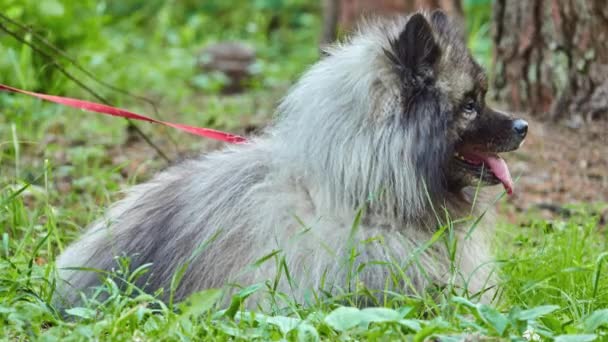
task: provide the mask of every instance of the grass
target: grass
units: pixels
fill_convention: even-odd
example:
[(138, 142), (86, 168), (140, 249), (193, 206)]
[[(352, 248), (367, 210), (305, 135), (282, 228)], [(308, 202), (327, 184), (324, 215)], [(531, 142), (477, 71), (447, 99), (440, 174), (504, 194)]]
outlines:
[[(232, 305), (225, 307), (216, 305), (221, 295), (220, 289), (211, 289), (195, 294), (183, 303), (162, 303), (155, 295), (141, 292), (133, 286), (120, 290), (116, 283), (109, 280), (98, 291), (109, 294), (109, 299), (101, 300), (93, 294), (83, 306), (69, 309), (65, 318), (56, 313), (51, 301), (54, 285), (54, 258), (57, 250), (73, 238), (68, 232), (79, 226), (72, 221), (71, 212), (49, 204), (54, 201), (51, 166), (47, 163), (40, 173), (40, 189), (33, 186), (5, 186), (0, 199), (0, 223), (3, 228), (0, 291), (0, 310), (3, 336), (17, 339), (28, 338), (60, 339), (69, 338), (75, 340), (95, 338), (108, 340), (210, 338), (315, 340), (319, 339), (403, 339), (422, 340), (430, 335), (451, 341), (466, 333), (517, 339), (530, 330), (544, 338), (576, 333), (576, 341), (603, 339), (608, 324), (608, 278), (604, 264), (607, 257), (605, 231), (599, 230), (598, 219), (583, 209), (567, 220), (546, 221), (533, 219), (519, 226), (504, 224), (499, 230), (497, 259), (502, 263), (501, 282), (502, 301), (492, 306), (480, 305), (456, 293), (450, 293), (437, 299), (421, 296), (401, 297), (364, 310), (339, 305), (353, 293), (346, 293), (340, 298), (326, 298), (311, 305), (299, 305), (284, 294), (273, 292), (270, 284), (255, 284), (240, 291), (232, 300)], [(240, 307), (253, 292), (262, 292), (282, 304), (263, 312), (246, 311)], [(128, 260), (122, 260), (123, 268), (116, 272), (121, 278), (133, 280), (139, 271), (128, 272)], [(259, 262), (280, 262), (280, 253)], [(450, 234), (442, 234), (436, 243), (446, 242)], [(358, 288), (358, 295), (365, 294), (365, 289)]]
[[(433, 338), (449, 341), (471, 334), (494, 340), (519, 340), (596, 341), (608, 340), (608, 228), (596, 213), (603, 211), (607, 204), (588, 204), (570, 207), (571, 216), (547, 220), (532, 212), (520, 215), (520, 224), (500, 223), (496, 237), (496, 257), (500, 265), (500, 300), (490, 305), (478, 305), (465, 294), (452, 290), (441, 296), (397, 296), (368, 309), (349, 307), (367, 292), (353, 278), (353, 287), (334, 297), (313, 297), (308, 304), (294, 302), (288, 295), (275, 291), (274, 279), (262, 284), (247, 284), (225, 305), (220, 304), (221, 289), (210, 289), (193, 295), (182, 303), (160, 302), (157, 293), (145, 293), (133, 286), (121, 287), (109, 279), (98, 290), (110, 296), (88, 296), (82, 306), (68, 309), (64, 317), (58, 313), (51, 300), (55, 285), (55, 256), (119, 196), (119, 190), (142, 181), (166, 165), (144, 142), (131, 138), (124, 121), (63, 108), (23, 97), (0, 94), (0, 336), (7, 340), (249, 340), (422, 340)], [(256, 7), (226, 12), (221, 1), (210, 1), (205, 4), (224, 16), (217, 20), (207, 11), (184, 19), (180, 8), (151, 0), (135, 14), (131, 8), (111, 8), (112, 17), (87, 15), (101, 10), (93, 0), (72, 4), (47, 1), (44, 18), (36, 11), (37, 1), (26, 4), (0, 0), (12, 17), (27, 22), (44, 23), (46, 37), (80, 59), (84, 66), (110, 83), (157, 99), (159, 112), (173, 121), (233, 130), (267, 120), (283, 90), (317, 55), (315, 44), (318, 20), (313, 11), (282, 17), (283, 27), (268, 37), (259, 29), (268, 23), (268, 6), (302, 6), (306, 2), (254, 1)], [(218, 96), (214, 83), (190, 68), (198, 48), (206, 42), (227, 38), (242, 38), (257, 47), (261, 66), (248, 93), (230, 97)], [(80, 97), (92, 98), (56, 72), (49, 74), (49, 67), (29, 49), (3, 36), (0, 43), (11, 58), (0, 62), (2, 83)], [(171, 156), (184, 155), (207, 148), (206, 142), (154, 126), (141, 126)], [(114, 92), (79, 74), (114, 103), (145, 113), (154, 113), (151, 107), (124, 94)], [(488, 44), (481, 38), (488, 25), (477, 19), (469, 21), (470, 45), (488, 61)], [(262, 310), (247, 311), (243, 306), (253, 294), (263, 294), (278, 304)], [(146, 270), (129, 271), (127, 259), (122, 259), (116, 276), (131, 281)], [(464, 5), (480, 19), (488, 15), (482, 1), (469, 1)], [(451, 227), (447, 224), (434, 242), (451, 245)], [(258, 261), (282, 264), (280, 251)], [(60, 12), (81, 13), (66, 23), (62, 16), (52, 16)], [(160, 13), (155, 19), (146, 19), (147, 13)], [(281, 277), (289, 277), (289, 270), (281, 268)], [(177, 284), (181, 274), (177, 271), (173, 284)]]

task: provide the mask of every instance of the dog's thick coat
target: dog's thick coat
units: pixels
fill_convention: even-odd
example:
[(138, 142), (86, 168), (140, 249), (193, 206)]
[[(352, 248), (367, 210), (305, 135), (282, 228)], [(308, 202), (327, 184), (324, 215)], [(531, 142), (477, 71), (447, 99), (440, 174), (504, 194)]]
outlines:
[[(244, 285), (275, 278), (278, 264), (271, 259), (254, 267), (247, 267), (272, 251), (279, 251), (293, 279), (292, 285), (282, 280), (279, 289), (302, 299), (325, 283), (326, 290), (349, 289), (348, 278), (375, 290), (390, 290), (408, 293), (420, 293), (432, 283), (445, 283), (454, 275), (454, 283), (479, 292), (491, 278), (488, 227), (479, 226), (466, 237), (470, 222), (454, 229), (458, 252), (454, 261), (444, 243), (426, 245), (439, 228), (438, 219), (459, 218), (470, 214), (472, 197), (468, 188), (451, 188), (450, 162), (456, 147), (472, 119), (459, 113), (462, 99), (484, 82), (483, 72), (470, 56), (461, 39), (461, 34), (441, 12), (434, 12), (367, 24), (346, 43), (334, 47), (302, 76), (279, 106), (277, 120), (264, 133), (244, 144), (233, 146), (169, 168), (147, 183), (136, 186), (100, 220), (62, 254), (57, 263), (63, 281), (59, 294), (71, 304), (78, 299), (78, 291), (99, 284), (99, 273), (64, 268), (84, 266), (104, 270), (116, 268), (115, 256), (131, 256), (131, 269), (152, 262), (149, 273), (140, 278), (137, 284), (147, 289), (168, 288), (174, 272), (187, 261), (189, 266), (176, 292), (178, 300), (195, 291), (235, 282)], [(361, 208), (362, 214), (359, 224), (353, 230), (353, 223)], [(354, 257), (347, 257), (353, 247), (358, 251)]]

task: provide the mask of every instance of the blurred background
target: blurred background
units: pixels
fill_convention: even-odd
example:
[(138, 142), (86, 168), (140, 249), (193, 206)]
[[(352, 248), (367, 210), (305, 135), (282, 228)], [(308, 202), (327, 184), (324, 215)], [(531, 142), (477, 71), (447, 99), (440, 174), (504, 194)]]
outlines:
[[(518, 181), (516, 195), (509, 198), (505, 212), (510, 215), (534, 209), (547, 216), (565, 213), (575, 203), (605, 203), (608, 199), (608, 149), (607, 145), (608, 97), (608, 49), (605, 43), (608, 32), (608, 7), (603, 1), (585, 0), (522, 1), (492, 0), (204, 0), (138, 0), (122, 1), (0, 0), (0, 82), (24, 89), (108, 103), (164, 120), (251, 134), (271, 120), (276, 103), (304, 69), (320, 58), (320, 49), (349, 33), (363, 14), (389, 15), (421, 8), (442, 8), (465, 26), (469, 48), (490, 74), (491, 90), (488, 100), (530, 119), (530, 137), (522, 150), (506, 156)], [(216, 143), (157, 126), (82, 112), (3, 92), (0, 96), (0, 180), (4, 186), (24, 182), (32, 184), (26, 193), (33, 208), (36, 202), (36, 187), (44, 186), (40, 176), (52, 170), (51, 201), (78, 225), (90, 220), (100, 206), (112, 200), (116, 190), (144, 179), (171, 162), (221, 145)], [(607, 210), (599, 209), (604, 218)]]

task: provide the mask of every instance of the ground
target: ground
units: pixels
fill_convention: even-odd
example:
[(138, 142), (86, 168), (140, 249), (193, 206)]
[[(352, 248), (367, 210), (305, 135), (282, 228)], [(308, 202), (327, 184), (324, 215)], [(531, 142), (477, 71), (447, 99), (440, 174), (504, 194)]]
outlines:
[[(528, 115), (523, 116), (530, 123), (529, 133), (524, 145), (518, 151), (505, 155), (514, 178), (520, 177), (516, 185), (516, 191), (513, 196), (508, 197), (507, 202), (512, 205), (514, 210), (504, 211), (512, 220), (516, 219), (513, 212), (524, 212), (531, 209), (540, 209), (546, 217), (563, 211), (563, 206), (571, 204), (606, 202), (608, 197), (608, 120), (599, 120), (578, 128), (569, 128), (562, 124), (539, 121)], [(608, 212), (603, 212), (604, 220), (608, 217)]]

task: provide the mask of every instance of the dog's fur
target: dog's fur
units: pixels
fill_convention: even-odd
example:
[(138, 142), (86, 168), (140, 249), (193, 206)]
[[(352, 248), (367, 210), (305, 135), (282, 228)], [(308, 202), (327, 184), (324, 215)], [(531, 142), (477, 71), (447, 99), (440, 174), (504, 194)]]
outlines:
[[(281, 282), (278, 288), (301, 299), (322, 285), (348, 289), (349, 270), (359, 270), (356, 280), (370, 289), (420, 293), (433, 283), (447, 283), (451, 275), (459, 274), (454, 282), (477, 293), (490, 279), (489, 227), (478, 226), (466, 237), (469, 224), (453, 228), (458, 250), (454, 263), (444, 242), (426, 245), (439, 228), (438, 218), (459, 218), (471, 214), (472, 186), (479, 180), (453, 166), (453, 153), (467, 139), (506, 150), (507, 137), (501, 143), (498, 123), (511, 120), (483, 105), (486, 83), (482, 69), (472, 59), (463, 42), (461, 31), (440, 11), (368, 23), (346, 43), (334, 47), (302, 76), (279, 106), (277, 121), (257, 138), (171, 167), (150, 181), (132, 188), (124, 198), (61, 255), (57, 263), (63, 283), (58, 293), (71, 304), (78, 299), (78, 292), (100, 283), (98, 273), (65, 269), (71, 267), (87, 267), (105, 270), (116, 268), (116, 255), (131, 256), (131, 269), (152, 262), (151, 270), (137, 284), (149, 290), (168, 288), (172, 277), (181, 264), (190, 264), (175, 294), (178, 300), (193, 292), (234, 282), (246, 285), (275, 278), (278, 264), (270, 260), (250, 268), (251, 263), (279, 249), (294, 282)], [(479, 105), (474, 113), (462, 111), (462, 102), (475, 97)], [(396, 281), (389, 279), (399, 265), (406, 276)], [(344, 263), (352, 246), (358, 253)], [(361, 221), (353, 229), (353, 222), (361, 209)], [(491, 139), (482, 140), (484, 134), (493, 134)]]

